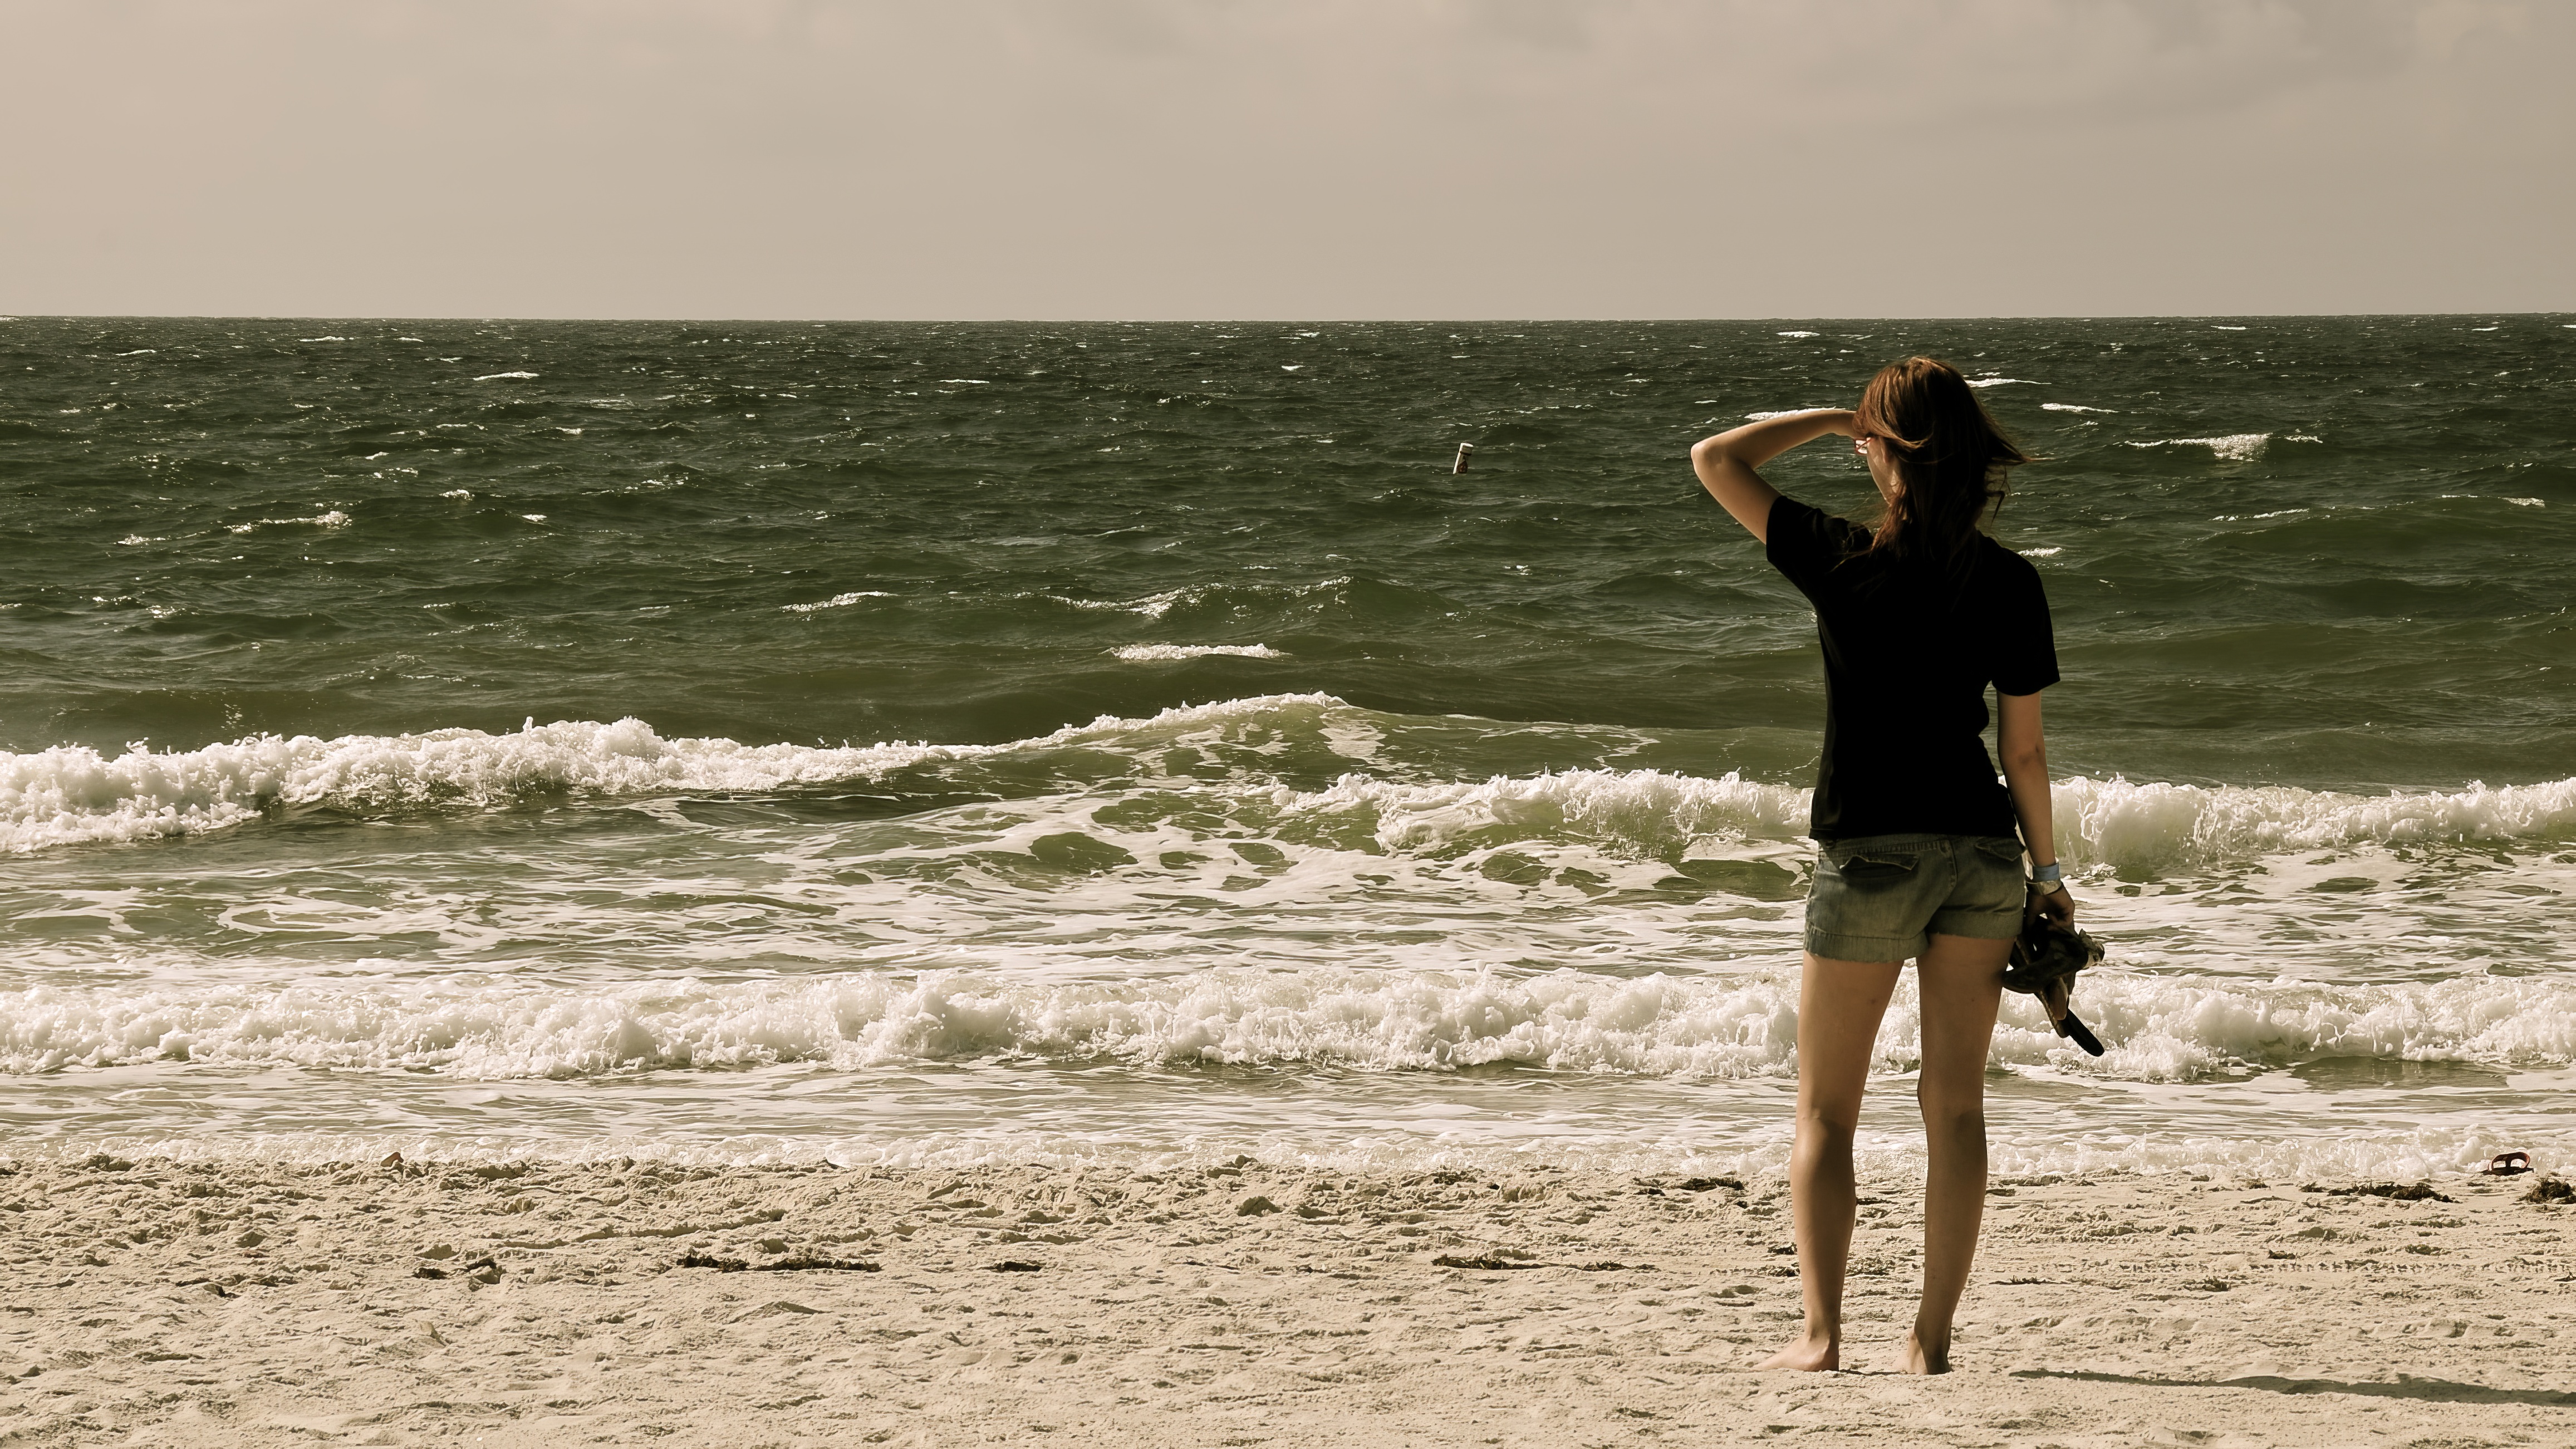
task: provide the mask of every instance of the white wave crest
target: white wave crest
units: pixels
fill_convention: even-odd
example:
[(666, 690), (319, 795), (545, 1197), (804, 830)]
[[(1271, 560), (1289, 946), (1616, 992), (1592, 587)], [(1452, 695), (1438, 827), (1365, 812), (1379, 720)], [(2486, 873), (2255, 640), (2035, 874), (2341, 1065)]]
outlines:
[(541, 375), (531, 371), (509, 371), (478, 376), (472, 379), (476, 382), (494, 380), (533, 380)]
[(1081, 599), (1049, 593), (1022, 593), (1011, 597), (1025, 599), (1041, 599), (1078, 610), (1131, 612), (1150, 620), (1160, 620), (1175, 607), (1197, 607), (1228, 590), (1243, 589), (1270, 598), (1302, 599), (1351, 585), (1351, 576), (1341, 575), (1302, 584), (1210, 584), (1190, 585), (1130, 599), (1111, 600)]
[(1286, 658), (1285, 654), (1264, 644), (1240, 645), (1199, 645), (1149, 644), (1124, 646), (1111, 651), (1116, 658), (1131, 662), (1171, 662), (1211, 656), (1225, 656), (1267, 659)]
[[(967, 972), (838, 974), (797, 980), (709, 983), (692, 978), (591, 989), (530, 987), (492, 976), (385, 985), (306, 984), (182, 991), (41, 987), (0, 994), (0, 1070), (19, 1074), (168, 1061), (434, 1071), (474, 1079), (561, 1078), (625, 1071), (811, 1063), (846, 1072), (927, 1062), (1018, 1058), (1233, 1064), (1324, 1063), (1396, 1071), (1497, 1065), (1703, 1079), (1782, 1078), (1795, 1074), (1797, 982), (1788, 974), (1621, 978), (1561, 969), (1541, 974), (1315, 969), (1284, 973), (1225, 968), (1172, 977), (1106, 982), (1025, 982)], [(1992, 1052), (1997, 1063), (2145, 1081), (2189, 1080), (2223, 1068), (2341, 1057), (2542, 1065), (2576, 1059), (2576, 983), (2562, 978), (2464, 978), (2368, 987), (2098, 972), (2086, 976), (2076, 1002), (2110, 1050), (2096, 1062), (2054, 1035), (2027, 998), (2008, 998)], [(1913, 1068), (1920, 1022), (1909, 977), (1876, 1044), (1881, 1070)]]
[(1806, 830), (1809, 791), (1747, 781), (1734, 772), (1715, 780), (1654, 770), (1616, 771), (1593, 770), (1543, 774), (1527, 778), (1495, 777), (1480, 783), (1408, 785), (1348, 774), (1326, 790), (1295, 795), (1287, 804), (1290, 810), (1326, 812), (1366, 809), (1378, 817), (1377, 840), (1391, 851), (1432, 849), (1502, 828), (1504, 835), (1580, 835), (1612, 838), (1651, 850), (1682, 845), (1699, 837), (1790, 839)]
[[(24, 851), (73, 842), (129, 841), (229, 828), (273, 806), (327, 805), (366, 810), (501, 804), (546, 791), (612, 796), (699, 790), (755, 791), (868, 778), (917, 764), (1051, 750), (1072, 743), (1143, 750), (1159, 748), (1172, 732), (1232, 721), (1307, 715), (1324, 726), (1351, 707), (1326, 694), (1260, 696), (1173, 710), (1142, 720), (1107, 717), (1031, 739), (992, 745), (876, 744), (857, 746), (748, 745), (724, 738), (663, 738), (641, 720), (559, 722), (499, 735), (461, 728), (395, 736), (254, 737), (177, 753), (138, 747), (112, 758), (78, 745), (0, 757), (0, 849)], [(2209, 787), (2072, 776), (2053, 786), (2062, 849), (2074, 863), (2150, 871), (2347, 845), (2543, 837), (2576, 831), (2576, 779), (2457, 791), (2358, 795), (2287, 787)], [(1805, 834), (1809, 792), (1798, 786), (1647, 770), (1578, 770), (1479, 781), (1401, 782), (1353, 773), (1318, 791), (1275, 790), (1278, 807), (1304, 813), (1369, 812), (1376, 839), (1388, 850), (1438, 853), (1533, 838), (1602, 840), (1625, 852), (1668, 857), (1700, 840), (1791, 841)], [(1120, 657), (1161, 660), (1212, 654), (1275, 658), (1267, 646), (1151, 645)]]
[(787, 612), (810, 613), (851, 606), (865, 599), (895, 597), (891, 593), (880, 591), (854, 591), (840, 594), (826, 600), (806, 603), (783, 605), (782, 610)]
[(2576, 778), (2498, 788), (2476, 785), (2456, 793), (2399, 793), (2371, 796), (2309, 791), (2285, 786), (2216, 788), (2078, 777), (2057, 782), (2052, 790), (2060, 847), (2080, 860), (2147, 869), (2184, 862), (2236, 859), (2324, 847), (2461, 839), (2495, 840), (2554, 834), (2576, 829)]
[(1996, 376), (1969, 380), (1968, 384), (1971, 388), (1976, 389), (2007, 385), (2048, 385), (2037, 381)]
[(2104, 408), (2053, 402), (2040, 404), (2041, 410), (2077, 413), (2098, 413), (2109, 414), (2118, 411)]
[(256, 736), (190, 751), (157, 753), (140, 746), (112, 759), (81, 745), (0, 756), (0, 848), (21, 852), (65, 843), (127, 841), (221, 829), (249, 820), (271, 805), (330, 804), (375, 809), (449, 803), (496, 804), (546, 790), (616, 795), (673, 790), (755, 790), (864, 778), (925, 761), (963, 759), (1299, 709), (1347, 708), (1326, 695), (1274, 695), (1168, 710), (1143, 722), (1108, 716), (1031, 740), (995, 745), (878, 744), (858, 747), (751, 746), (728, 739), (663, 739), (641, 720), (554, 723), (499, 735), (462, 728), (396, 736), (294, 737)]
[(262, 527), (279, 526), (310, 526), (328, 530), (347, 527), (354, 521), (350, 515), (338, 509), (332, 509), (316, 516), (292, 518), (268, 518), (246, 523), (228, 526), (228, 531), (237, 534), (248, 534)]
[[(2209, 787), (2071, 777), (2052, 788), (2060, 849), (2075, 863), (2149, 870), (2328, 847), (2460, 839), (2511, 839), (2576, 830), (2576, 778), (2524, 786), (2368, 796), (2277, 787)], [(1378, 818), (1377, 839), (1389, 850), (1434, 850), (1455, 841), (1538, 836), (1605, 837), (1654, 854), (1703, 838), (1773, 840), (1798, 838), (1807, 830), (1808, 790), (1749, 781), (1734, 773), (1716, 779), (1641, 770), (1567, 772), (1457, 784), (1399, 784), (1353, 774), (1324, 791), (1295, 795), (1288, 808), (1307, 811), (1372, 810)]]
[(2270, 438), (2268, 433), (2247, 433), (2214, 437), (2180, 438), (2128, 442), (2126, 446), (2141, 448), (2156, 448), (2171, 445), (2205, 446), (2211, 448), (2216, 458), (2226, 461), (2252, 461), (2261, 455)]

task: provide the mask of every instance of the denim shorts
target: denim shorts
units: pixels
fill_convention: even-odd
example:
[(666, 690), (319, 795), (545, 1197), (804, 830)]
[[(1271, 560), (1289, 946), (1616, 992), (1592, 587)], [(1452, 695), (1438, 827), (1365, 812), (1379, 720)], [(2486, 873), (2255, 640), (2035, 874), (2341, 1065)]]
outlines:
[(1897, 834), (1832, 841), (1821, 848), (1805, 908), (1805, 949), (1827, 959), (1874, 962), (1918, 958), (1928, 947), (1931, 933), (2000, 940), (2016, 936), (2022, 929), (2026, 896), (2022, 842), (2011, 836)]

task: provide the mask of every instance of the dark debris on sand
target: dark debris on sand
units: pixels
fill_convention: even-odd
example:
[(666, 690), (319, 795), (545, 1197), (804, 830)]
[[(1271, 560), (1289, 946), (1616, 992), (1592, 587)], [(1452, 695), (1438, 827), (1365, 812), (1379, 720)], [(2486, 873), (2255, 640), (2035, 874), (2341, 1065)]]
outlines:
[(1538, 1261), (1509, 1259), (1492, 1254), (1474, 1255), (1441, 1255), (1433, 1259), (1433, 1266), (1481, 1271), (1510, 1271), (1560, 1267), (1583, 1271), (1653, 1271), (1652, 1265), (1631, 1265), (1608, 1260), (1580, 1263), (1551, 1264)]
[(2435, 1190), (2428, 1181), (2404, 1185), (2388, 1183), (2360, 1185), (2340, 1188), (2323, 1188), (2312, 1185), (2302, 1190), (2337, 1197), (2375, 1197), (2398, 1201), (2432, 1201), (2452, 1203), (2457, 1200)]
[(799, 1255), (781, 1258), (767, 1263), (752, 1264), (742, 1259), (692, 1253), (681, 1257), (678, 1267), (710, 1269), (724, 1273), (741, 1272), (841, 1271), (846, 1272), (880, 1272), (880, 1264), (871, 1261), (838, 1259), (812, 1255)]

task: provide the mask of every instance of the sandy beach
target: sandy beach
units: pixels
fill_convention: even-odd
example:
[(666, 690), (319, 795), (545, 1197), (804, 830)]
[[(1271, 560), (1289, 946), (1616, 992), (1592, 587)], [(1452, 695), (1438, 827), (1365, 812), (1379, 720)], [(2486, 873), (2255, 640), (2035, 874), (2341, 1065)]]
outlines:
[(1849, 1370), (1819, 1377), (1737, 1370), (1795, 1321), (1797, 1294), (1780, 1183), (1551, 1173), (1370, 1176), (1271, 1169), (1255, 1162), (1161, 1172), (1023, 1167), (982, 1171), (702, 1168), (636, 1162), (296, 1167), (99, 1158), (14, 1163), (0, 1182), (0, 1444), (571, 1443), (1603, 1444), (1752, 1441), (1969, 1445), (2483, 1445), (2576, 1443), (2576, 1207), (2529, 1202), (2534, 1177), (2438, 1182), (2444, 1200), (2378, 1197), (2341, 1183), (2252, 1185), (2169, 1176), (1999, 1182), (1950, 1377), (1912, 1380), (1887, 1371), (1910, 1304), (1918, 1222), (1891, 1184), (1866, 1190), (1855, 1254)]

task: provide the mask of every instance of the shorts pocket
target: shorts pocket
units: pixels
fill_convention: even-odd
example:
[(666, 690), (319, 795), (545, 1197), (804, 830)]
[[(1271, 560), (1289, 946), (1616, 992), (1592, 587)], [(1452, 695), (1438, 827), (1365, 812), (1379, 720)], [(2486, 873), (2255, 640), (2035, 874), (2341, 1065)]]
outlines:
[(1975, 848), (1991, 859), (2011, 867), (2018, 873), (2026, 851), (2020, 839), (2005, 837), (1974, 837)]
[(1848, 852), (1835, 852), (1827, 857), (1834, 873), (1851, 886), (1864, 888), (1897, 885), (1914, 879), (1921, 858), (1916, 852), (1879, 849), (1862, 849)]
[(1962, 854), (1963, 869), (1944, 908), (1999, 913), (2017, 918), (2026, 900), (2027, 887), (2022, 865), (2023, 846), (2016, 838), (1974, 837), (1974, 850)]

